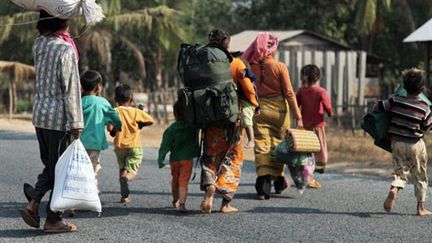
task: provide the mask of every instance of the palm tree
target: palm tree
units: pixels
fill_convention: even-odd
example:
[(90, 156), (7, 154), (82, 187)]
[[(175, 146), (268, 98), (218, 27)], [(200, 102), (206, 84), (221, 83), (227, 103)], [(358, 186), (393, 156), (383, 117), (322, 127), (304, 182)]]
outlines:
[[(178, 46), (186, 37), (184, 28), (178, 19), (182, 13), (164, 5), (153, 7), (149, 7), (141, 1), (100, 0), (100, 2), (107, 16), (105, 20), (82, 34), (78, 26), (83, 26), (82, 20), (78, 20), (78, 25), (70, 25), (72, 34), (78, 35), (76, 39), (81, 55), (81, 69), (85, 70), (90, 67), (88, 57), (89, 53), (96, 53), (98, 61), (103, 68), (103, 72), (112, 80), (114, 76), (113, 71), (113, 58), (117, 57), (118, 50), (113, 49), (113, 43), (119, 43), (131, 53), (136, 65), (136, 73), (144, 86), (153, 89), (160, 85), (160, 77), (164, 66), (171, 73), (174, 69), (174, 63)], [(16, 26), (10, 25), (37, 20), (37, 13), (31, 12), (20, 12), (9, 16), (0, 16), (0, 24), (8, 24), (4, 28), (0, 27), (0, 45), (8, 41), (19, 38), (23, 44), (31, 46), (31, 42), (36, 35), (33, 25)], [(143, 9), (130, 11), (122, 8), (123, 5), (135, 7), (139, 6)]]
[(355, 7), (356, 7), (356, 12), (355, 21), (362, 39), (362, 48), (365, 50), (371, 51), (373, 42), (373, 36), (383, 30), (385, 26), (384, 15), (388, 12), (392, 10), (396, 11), (401, 17), (405, 21), (401, 21), (401, 23), (406, 23), (409, 27), (411, 31), (415, 31), (415, 25), (412, 14), (411, 10), (406, 0), (357, 0)]

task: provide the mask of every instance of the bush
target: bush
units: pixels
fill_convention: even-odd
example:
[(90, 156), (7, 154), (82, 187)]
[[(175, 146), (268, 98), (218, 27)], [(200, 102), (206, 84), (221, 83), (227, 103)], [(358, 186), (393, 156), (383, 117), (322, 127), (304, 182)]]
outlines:
[(17, 112), (18, 113), (30, 111), (31, 109), (29, 101), (25, 100), (18, 99), (17, 102), (16, 106)]

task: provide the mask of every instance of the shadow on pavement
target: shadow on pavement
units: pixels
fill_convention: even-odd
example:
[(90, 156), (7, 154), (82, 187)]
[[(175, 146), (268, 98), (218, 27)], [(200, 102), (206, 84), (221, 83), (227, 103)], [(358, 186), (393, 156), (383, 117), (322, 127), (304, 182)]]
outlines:
[(309, 208), (305, 208), (283, 207), (257, 207), (255, 208), (247, 211), (245, 212), (258, 213), (274, 213), (297, 214), (312, 214), (335, 215), (346, 215), (358, 217), (363, 218), (370, 218), (373, 216), (385, 215), (390, 216), (413, 216), (415, 215), (396, 213), (374, 212), (338, 212), (324, 211), (319, 209)]
[[(173, 195), (169, 192), (157, 192), (141, 191), (137, 191), (131, 190), (130, 192), (131, 196), (136, 195), (153, 195), (166, 196), (170, 196)], [(201, 197), (205, 194), (203, 193), (187, 193), (188, 197)], [(115, 194), (120, 196), (120, 192), (118, 191), (102, 191), (102, 195), (105, 194)]]
[(0, 230), (0, 238), (22, 238), (39, 236), (47, 234), (40, 229), (19, 229), (13, 230), (15, 229), (10, 229), (8, 230)]
[[(138, 216), (141, 214), (150, 214), (171, 216), (191, 217), (202, 213), (198, 210), (188, 210), (188, 213), (186, 214), (179, 212), (178, 210), (171, 207), (147, 208), (134, 208), (126, 206), (117, 206), (113, 207), (103, 207), (103, 211), (100, 217), (103, 218), (123, 216), (130, 216), (134, 214)], [(76, 215), (71, 218), (66, 216), (62, 218), (70, 219), (77, 218), (75, 219), (84, 218), (95, 218), (95, 212), (76, 210)]]
[(0, 139), (3, 140), (35, 140), (37, 139), (35, 134), (31, 133), (18, 132), (5, 130), (0, 130)]

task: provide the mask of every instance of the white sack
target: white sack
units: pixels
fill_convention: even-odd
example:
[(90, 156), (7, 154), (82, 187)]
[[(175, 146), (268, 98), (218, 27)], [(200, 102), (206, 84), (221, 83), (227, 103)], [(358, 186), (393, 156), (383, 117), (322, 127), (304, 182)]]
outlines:
[(52, 211), (56, 212), (71, 209), (91, 210), (92, 211), (101, 212), (101, 203), (99, 198), (96, 179), (91, 161), (82, 143), (79, 139), (75, 139), (69, 146), (60, 157), (55, 168), (55, 182), (50, 207)]
[(105, 17), (102, 8), (93, 0), (11, 0), (12, 2), (21, 7), (31, 11), (37, 11), (44, 10), (54, 17), (65, 19), (69, 19), (76, 18), (80, 15), (83, 14), (87, 24), (91, 25), (95, 24), (100, 21)]

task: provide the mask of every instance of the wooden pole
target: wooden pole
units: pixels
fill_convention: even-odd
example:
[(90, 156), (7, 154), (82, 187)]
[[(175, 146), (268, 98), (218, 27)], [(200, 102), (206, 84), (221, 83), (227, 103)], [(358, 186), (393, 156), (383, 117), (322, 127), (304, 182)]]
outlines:
[(430, 41), (425, 43), (426, 47), (425, 64), (426, 83), (428, 84), (428, 88), (430, 88), (432, 86), (430, 78), (430, 67), (431, 51), (432, 41), (431, 43)]
[(9, 81), (9, 85), (8, 89), (9, 93), (9, 119), (12, 119), (13, 107), (13, 97), (12, 82), (13, 82), (11, 78)]
[(366, 52), (362, 51), (361, 50), (358, 66), (358, 77), (359, 81), (358, 90), (358, 98), (359, 104), (357, 104), (361, 106), (364, 105), (364, 101), (366, 78), (366, 62), (367, 56)]

